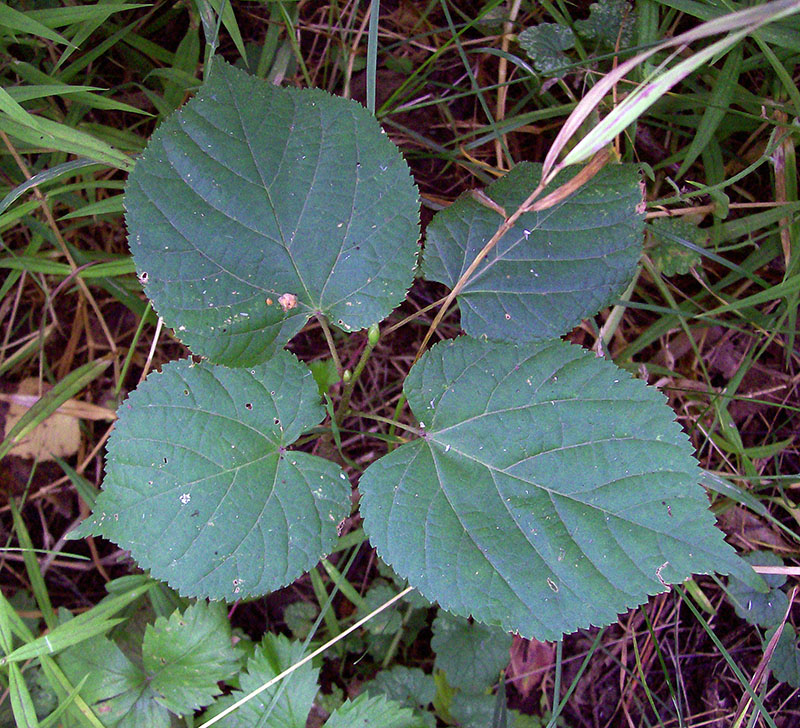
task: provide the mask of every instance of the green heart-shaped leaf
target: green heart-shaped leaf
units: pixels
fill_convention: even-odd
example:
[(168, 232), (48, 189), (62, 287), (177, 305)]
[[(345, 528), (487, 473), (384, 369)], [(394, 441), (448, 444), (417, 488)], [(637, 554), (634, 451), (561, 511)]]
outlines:
[(660, 393), (610, 363), (562, 340), (520, 347), (461, 338), (434, 346), (412, 369), (404, 390), (425, 434), (376, 461), (364, 473), (359, 484), (364, 527), (381, 557), (425, 595), (450, 611), (540, 639), (555, 639), (580, 627), (612, 623), (620, 613), (692, 574), (724, 570), (736, 558), (715, 525), (689, 444)]
[(287, 449), (304, 431), (320, 422), (324, 416), (316, 384), (308, 368), (284, 350), (268, 362), (245, 371), (183, 360), (166, 364), (160, 373), (154, 373), (121, 405), (118, 422), (109, 441), (104, 485), (91, 518), (82, 524), (76, 535), (101, 534), (130, 551), (139, 564), (186, 595), (228, 599), (264, 594), (293, 581), (332, 549), (337, 537), (337, 525), (350, 511), (350, 483), (337, 465), (320, 457)]
[[(616, 299), (631, 281), (641, 253), (644, 218), (635, 209), (643, 201), (637, 165), (607, 165), (577, 192), (550, 209), (523, 214), (512, 229), (498, 241), (458, 295), (462, 328), (472, 336), (512, 342), (557, 338)], [(464, 194), (454, 204), (436, 214), (428, 228), (422, 268), (425, 277), (453, 287), (504, 221), (503, 215)], [(523, 203), (539, 183), (542, 165), (522, 163), (486, 189), (486, 194), (510, 215)], [(575, 174), (571, 170), (562, 174), (541, 194), (542, 198)]]
[(370, 113), (358, 103), (314, 89), (278, 88), (216, 59), (210, 80), (195, 98), (158, 128), (129, 178), (125, 200), (127, 223), (134, 262), (157, 311), (193, 351), (217, 363), (245, 367), (263, 361), (295, 335), (311, 315), (320, 312), (344, 330), (358, 330), (384, 318), (401, 302), (413, 279), (418, 237), (418, 197), (406, 163)]

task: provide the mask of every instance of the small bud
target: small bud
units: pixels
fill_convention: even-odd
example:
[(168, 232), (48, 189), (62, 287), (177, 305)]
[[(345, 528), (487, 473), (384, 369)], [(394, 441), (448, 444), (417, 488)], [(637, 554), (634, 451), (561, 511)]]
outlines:
[(352, 378), (352, 374), (351, 370), (347, 369), (345, 369), (342, 376), (342, 379), (344, 383), (348, 383), (351, 379)]
[(370, 346), (374, 347), (378, 343), (380, 336), (380, 331), (379, 324), (375, 323), (369, 327), (368, 332), (368, 341)]

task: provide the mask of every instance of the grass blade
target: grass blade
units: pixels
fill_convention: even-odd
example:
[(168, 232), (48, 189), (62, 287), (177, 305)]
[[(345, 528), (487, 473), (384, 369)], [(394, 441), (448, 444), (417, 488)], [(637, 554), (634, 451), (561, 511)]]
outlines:
[(676, 174), (676, 179), (680, 179), (700, 155), (710, 142), (728, 111), (728, 107), (734, 95), (739, 77), (742, 60), (742, 53), (741, 46), (737, 46), (730, 52), (720, 73), (712, 88), (711, 94), (701, 120), (679, 170)]
[[(549, 178), (561, 167), (588, 159), (597, 150), (609, 142), (683, 77), (760, 26), (800, 11), (799, 0), (774, 0), (772, 2), (716, 18), (645, 51), (625, 61), (595, 85), (580, 101), (557, 135), (544, 161), (543, 179)], [(663, 77), (659, 77), (658, 87), (643, 84), (619, 106), (601, 122), (600, 132), (597, 127), (574, 148), (560, 164), (556, 164), (558, 157), (571, 139), (609, 91), (631, 71), (659, 51), (684, 45), (709, 36), (733, 30), (732, 34), (679, 64), (680, 72), (675, 73), (676, 69), (668, 72), (671, 83), (665, 83)]]
[(70, 45), (69, 41), (62, 36), (34, 18), (31, 13), (23, 13), (18, 11), (6, 4), (0, 4), (0, 28), (6, 31), (16, 31), (22, 33), (29, 34), (46, 39), (59, 44)]

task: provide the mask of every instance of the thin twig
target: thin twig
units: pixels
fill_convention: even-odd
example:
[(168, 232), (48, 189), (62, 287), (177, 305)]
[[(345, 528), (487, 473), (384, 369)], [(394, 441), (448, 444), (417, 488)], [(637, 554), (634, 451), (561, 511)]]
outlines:
[(199, 728), (207, 728), (221, 720), (244, 704), (263, 692), (295, 671), (365, 624), (375, 616), (395, 603), (410, 593), (414, 587), (408, 587), (403, 590), (366, 616), (359, 620), (341, 633), (256, 689), (252, 691), (209, 720), (202, 724)]

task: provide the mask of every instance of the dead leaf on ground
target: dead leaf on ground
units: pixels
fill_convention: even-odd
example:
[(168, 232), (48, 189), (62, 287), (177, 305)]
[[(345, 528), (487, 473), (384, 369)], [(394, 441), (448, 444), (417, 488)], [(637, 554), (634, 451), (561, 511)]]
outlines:
[(780, 552), (790, 551), (789, 545), (778, 531), (757, 515), (744, 508), (737, 506), (718, 514), (718, 523), (720, 528), (729, 536), (736, 539), (740, 544), (751, 549), (770, 548)]
[(554, 644), (515, 636), (510, 652), (510, 661), (506, 676), (508, 680), (526, 700), (542, 682), (544, 676), (554, 663)]
[[(58, 410), (32, 430), (9, 451), (10, 455), (26, 459), (35, 459), (39, 461), (48, 461), (58, 457), (67, 457), (76, 453), (80, 445), (81, 437), (79, 418), (112, 420), (116, 417), (111, 410), (72, 399), (61, 405)], [(0, 394), (0, 398), (8, 404), (3, 431), (4, 437), (40, 398), (40, 384), (36, 378), (26, 378), (18, 384), (15, 391)], [(41, 392), (42, 395), (49, 388), (46, 384)]]

